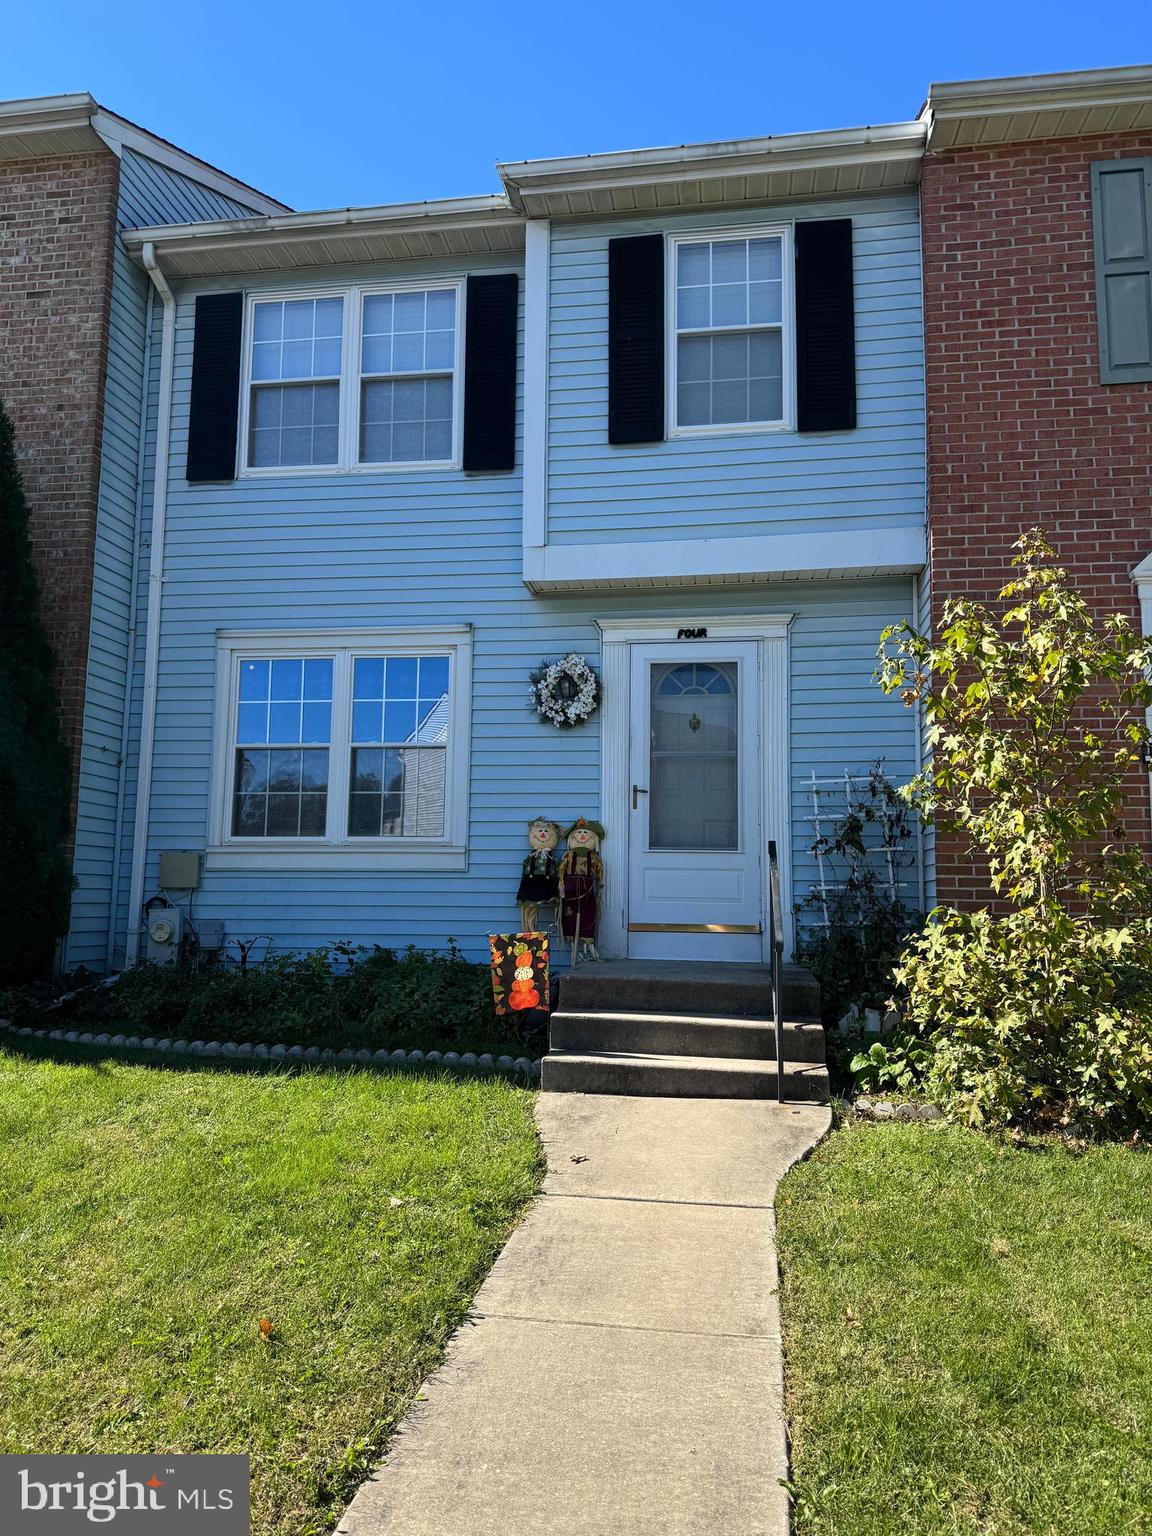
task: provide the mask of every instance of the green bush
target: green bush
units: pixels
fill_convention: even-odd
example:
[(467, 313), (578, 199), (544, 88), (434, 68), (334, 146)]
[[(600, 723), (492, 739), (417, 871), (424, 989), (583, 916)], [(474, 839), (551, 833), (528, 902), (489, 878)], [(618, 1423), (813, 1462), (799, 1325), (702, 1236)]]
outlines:
[(906, 1094), (920, 1091), (925, 1073), (931, 1061), (931, 1052), (913, 1036), (900, 1033), (887, 1037), (882, 1041), (874, 1040), (864, 1049), (859, 1050), (851, 1057), (850, 1068), (854, 1086), (866, 1092), (880, 1093), (891, 1092)]
[(16, 458), (12, 424), (0, 403), (0, 987), (27, 983), (49, 973), (57, 938), (67, 930), (72, 879), (62, 848), (68, 833), (70, 785), (69, 753), (61, 736), (53, 679), (54, 659), (40, 620), (38, 591), (28, 531), (28, 511)]
[(1145, 919), (1126, 928), (1104, 925), (1089, 917), (1032, 908), (998, 917), (986, 911), (965, 913), (943, 910), (907, 947), (898, 974), (919, 1034), (932, 1045), (921, 1065), (925, 1090), (938, 1100), (960, 1106), (973, 1124), (1027, 1122), (1125, 1134), (1152, 1124), (1152, 923)]
[(1015, 577), (1002, 589), (1000, 614), (967, 600), (948, 603), (936, 643), (902, 623), (881, 637), (880, 685), (926, 711), (932, 767), (907, 789), (909, 800), (945, 828), (961, 831), (989, 871), (999, 910), (936, 910), (923, 931), (907, 940), (896, 975), (902, 989), (906, 1022), (928, 1054), (921, 1070), (927, 1091), (974, 1125), (1063, 1125), (1084, 1133), (1132, 1134), (1152, 1128), (1152, 875), (1143, 847), (1124, 837), (1122, 807), (1141, 777), (1149, 736), (1144, 714), (1152, 703), (1152, 642), (1138, 636), (1127, 618), (1113, 614), (1098, 624), (1037, 530), (1019, 540)]
[(468, 962), (451, 942), (447, 951), (356, 949), (341, 944), (300, 955), (278, 955), (256, 964), (205, 971), (140, 963), (123, 973), (112, 986), (87, 986), (46, 1015), (44, 999), (30, 992), (0, 997), (0, 1010), (16, 1022), (60, 1025), (89, 1031), (161, 1037), (344, 1048), (455, 1049), (532, 1055), (540, 1049), (541, 1016), (495, 1015), (488, 967)]

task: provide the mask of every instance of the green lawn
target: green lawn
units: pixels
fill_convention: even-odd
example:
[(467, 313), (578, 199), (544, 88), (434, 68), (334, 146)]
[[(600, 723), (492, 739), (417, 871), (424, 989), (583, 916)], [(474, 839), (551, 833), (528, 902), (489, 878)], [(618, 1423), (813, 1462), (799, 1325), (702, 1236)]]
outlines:
[[(253, 1457), (254, 1531), (259, 1536), (306, 1536), (331, 1526), (430, 1368), (538, 1181), (540, 1162), (529, 1093), (497, 1079), (467, 1081), (354, 1072), (249, 1075), (235, 1072), (28, 1059), (0, 1049), (0, 1451), (247, 1451)], [(260, 1319), (271, 1322), (270, 1340), (261, 1339)]]
[(944, 1125), (850, 1125), (837, 1132), (783, 1182), (778, 1210), (798, 1536), (952, 1536), (1131, 1536), (1152, 1531), (1152, 1152), (1109, 1146), (1077, 1153), (1052, 1146), (1020, 1149)]

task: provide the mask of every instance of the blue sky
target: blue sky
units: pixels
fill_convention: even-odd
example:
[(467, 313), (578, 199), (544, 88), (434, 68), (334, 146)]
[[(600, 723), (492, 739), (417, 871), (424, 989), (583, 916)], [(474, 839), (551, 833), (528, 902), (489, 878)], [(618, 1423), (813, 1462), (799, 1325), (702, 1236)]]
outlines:
[(103, 104), (300, 209), (409, 200), (497, 191), (495, 161), (901, 120), (916, 115), (929, 81), (1152, 62), (1152, 7), (1147, 0), (1115, 0), (1106, 8), (1055, 0), (969, 0), (963, 4), (752, 4), (723, 0), (689, 6), (682, 0), (585, 0), (574, 6), (440, 2), (422, 5), (338, 0), (325, 6), (290, 0), (199, 0), (193, 5), (128, 6), (121, 0), (49, 0), (39, 6), (7, 6), (0, 52), (0, 98), (90, 90)]

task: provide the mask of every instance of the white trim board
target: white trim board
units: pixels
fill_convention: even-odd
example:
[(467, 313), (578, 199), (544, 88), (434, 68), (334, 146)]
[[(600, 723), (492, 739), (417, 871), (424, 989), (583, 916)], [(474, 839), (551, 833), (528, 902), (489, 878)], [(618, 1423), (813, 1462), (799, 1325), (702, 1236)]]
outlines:
[(545, 545), (547, 538), (549, 375), (549, 331), (551, 234), (549, 221), (533, 220), (525, 225), (523, 400), (523, 545), (530, 546)]
[(760, 582), (793, 577), (814, 579), (907, 575), (922, 571), (926, 561), (926, 538), (923, 526), (871, 530), (632, 542), (529, 546), (524, 549), (523, 581), (531, 590), (602, 590), (630, 586), (686, 586)]

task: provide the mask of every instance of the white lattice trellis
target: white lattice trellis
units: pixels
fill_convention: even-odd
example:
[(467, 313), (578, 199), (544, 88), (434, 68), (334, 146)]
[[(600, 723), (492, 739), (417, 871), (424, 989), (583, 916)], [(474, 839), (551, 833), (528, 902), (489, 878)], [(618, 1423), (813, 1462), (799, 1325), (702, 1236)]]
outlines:
[[(859, 871), (868, 860), (874, 874), (878, 863), (882, 886), (886, 886), (889, 899), (924, 910), (923, 830), (917, 821), (913, 848), (909, 848), (905, 839), (896, 836), (897, 824), (907, 824), (905, 815), (888, 814), (882, 805), (870, 825), (875, 827), (878, 835), (864, 845), (863, 853), (847, 849), (843, 856), (855, 872)], [(818, 873), (817, 890), (824, 928), (829, 926), (829, 899), (833, 886), (842, 883), (829, 879), (824, 842), (831, 829), (859, 808), (879, 764), (872, 771), (846, 771), (838, 775), (820, 776), (813, 769), (810, 782), (811, 812), (809, 819), (814, 831), (813, 848)]]

